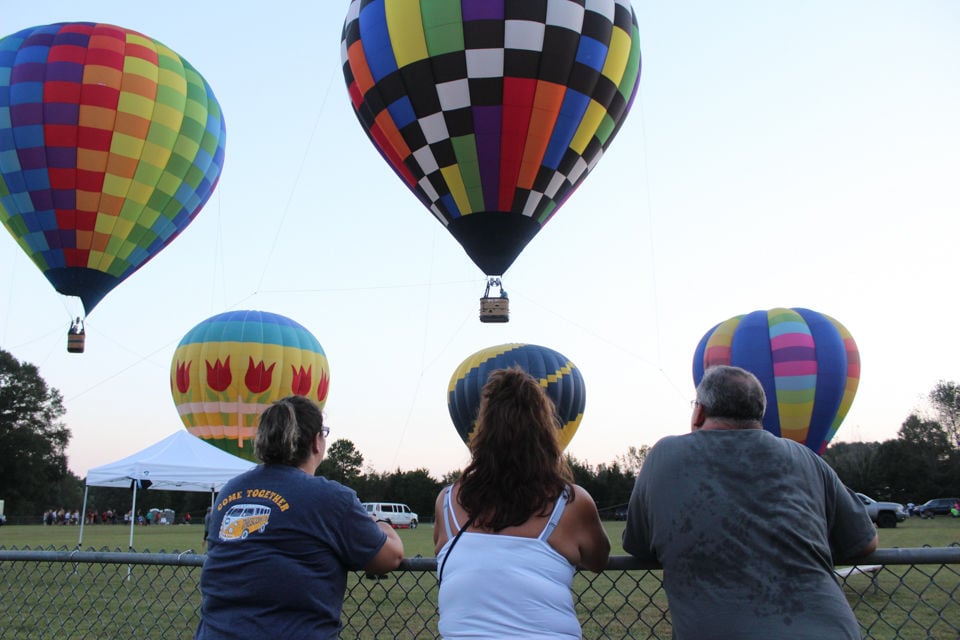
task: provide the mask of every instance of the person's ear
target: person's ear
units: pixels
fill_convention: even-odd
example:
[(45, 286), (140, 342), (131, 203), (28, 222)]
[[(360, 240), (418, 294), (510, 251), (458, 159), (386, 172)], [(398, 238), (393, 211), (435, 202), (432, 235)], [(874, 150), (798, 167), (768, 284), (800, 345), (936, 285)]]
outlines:
[(705, 422), (706, 419), (704, 407), (700, 403), (696, 403), (694, 406), (691, 418), (691, 431), (695, 431), (701, 428)]

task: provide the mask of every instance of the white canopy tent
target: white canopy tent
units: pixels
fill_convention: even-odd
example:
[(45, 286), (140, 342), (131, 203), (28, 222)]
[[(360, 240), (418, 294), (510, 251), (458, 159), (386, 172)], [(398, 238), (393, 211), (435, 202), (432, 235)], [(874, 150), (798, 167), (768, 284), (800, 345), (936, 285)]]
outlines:
[(82, 543), (88, 491), (91, 486), (101, 487), (132, 488), (133, 493), (130, 524), (130, 547), (132, 550), (135, 521), (135, 510), (137, 490), (146, 486), (153, 489), (199, 492), (211, 492), (211, 497), (223, 487), (226, 482), (237, 475), (254, 467), (255, 463), (227, 453), (181, 429), (164, 439), (138, 452), (112, 463), (89, 469), (86, 480), (77, 549)]

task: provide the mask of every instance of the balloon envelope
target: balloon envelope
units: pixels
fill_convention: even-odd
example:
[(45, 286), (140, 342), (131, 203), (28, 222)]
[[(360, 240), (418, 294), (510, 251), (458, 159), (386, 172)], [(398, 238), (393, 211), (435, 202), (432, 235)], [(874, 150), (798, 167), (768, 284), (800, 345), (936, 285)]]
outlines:
[(319, 342), (305, 327), (281, 315), (259, 311), (232, 311), (211, 317), (191, 329), (180, 342), (174, 354), (170, 375), (171, 392), (181, 418), (189, 432), (232, 454), (254, 461), (252, 441), (261, 412), (276, 400), (292, 395), (308, 396), (322, 407), (326, 401), (330, 378), (327, 358)]
[(566, 448), (575, 434), (582, 419), (585, 406), (585, 385), (579, 369), (563, 355), (546, 347), (527, 344), (505, 344), (480, 350), (469, 357), (460, 364), (451, 377), (447, 394), (449, 411), (455, 427), (462, 440), (468, 444), (474, 433), (482, 390), (492, 371), (518, 366), (540, 382), (555, 405), (560, 423), (558, 438), (562, 449)]
[(0, 39), (0, 220), (59, 293), (80, 297), (88, 314), (105, 295), (169, 244), (193, 219), (216, 187), (224, 157), (225, 131), (221, 110), (212, 91), (200, 74), (174, 51), (140, 33), (112, 25), (78, 22), (33, 27)]
[(843, 325), (827, 315), (806, 309), (774, 308), (728, 319), (707, 332), (698, 344), (693, 360), (693, 378), (698, 386), (706, 369), (716, 365), (734, 365), (752, 372), (762, 382), (767, 398), (767, 408), (763, 423), (766, 430), (801, 443), (821, 454), (834, 436), (851, 405), (857, 389), (860, 375), (859, 353), (853, 338)]
[(597, 0), (586, 4), (559, 0), (467, 0), (438, 2), (434, 0), (352, 0), (345, 21), (341, 51), (345, 80), (356, 115), (372, 142), (406, 185), (461, 244), (469, 256), (488, 276), (502, 275), (528, 243), (595, 166), (621, 126), (637, 90), (640, 71), (640, 51), (636, 18), (628, 0)]

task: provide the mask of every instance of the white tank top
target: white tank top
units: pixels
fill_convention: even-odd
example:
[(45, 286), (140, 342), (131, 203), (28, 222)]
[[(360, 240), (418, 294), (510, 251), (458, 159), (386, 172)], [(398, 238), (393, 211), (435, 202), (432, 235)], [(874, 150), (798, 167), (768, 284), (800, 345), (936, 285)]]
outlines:
[(581, 628), (575, 613), (571, 588), (576, 567), (546, 542), (559, 521), (567, 502), (566, 491), (559, 497), (547, 525), (537, 538), (532, 538), (464, 531), (451, 553), (450, 547), (456, 534), (451, 528), (452, 521), (459, 531), (451, 500), (451, 487), (445, 492), (443, 517), (448, 539), (437, 555), (438, 568), (444, 566), (438, 599), (440, 635), (446, 640), (489, 638), (533, 639), (538, 638), (581, 638)]

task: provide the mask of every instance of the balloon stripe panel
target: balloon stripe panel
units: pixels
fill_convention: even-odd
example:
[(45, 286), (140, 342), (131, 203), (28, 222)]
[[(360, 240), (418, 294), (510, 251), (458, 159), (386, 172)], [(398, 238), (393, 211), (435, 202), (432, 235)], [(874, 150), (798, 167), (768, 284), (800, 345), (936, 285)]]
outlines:
[(283, 345), (295, 340), (303, 343), (302, 348), (320, 353), (324, 353), (318, 341), (308, 339), (309, 332), (301, 325), (285, 318), (264, 312), (234, 312), (229, 312), (209, 319), (186, 334), (180, 344), (183, 345), (209, 341), (213, 335), (219, 342), (235, 342), (239, 343), (252, 342)]
[(460, 4), (446, 0), (420, 0), (420, 13), (428, 52), (429, 56), (440, 56), (444, 54), (463, 50), (462, 18)]
[(778, 333), (771, 330), (771, 345), (775, 348), (779, 349), (784, 348), (807, 348), (812, 349), (814, 346), (814, 341), (812, 335), (806, 331), (798, 331), (784, 332)]
[(388, 29), (392, 37), (392, 49), (398, 67), (403, 67), (417, 61), (425, 59), (427, 55), (426, 40), (418, 0), (396, 0), (386, 5), (385, 15)]
[(808, 391), (812, 389), (816, 386), (816, 374), (811, 375), (791, 375), (781, 376), (777, 378), (777, 387), (778, 391)]
[(817, 361), (818, 379), (816, 386), (814, 405), (810, 421), (810, 428), (807, 439), (813, 449), (817, 450), (817, 443), (823, 443), (819, 448), (823, 448), (832, 423), (840, 408), (846, 387), (848, 369), (846, 347), (842, 337), (833, 322), (825, 315), (802, 308), (796, 310), (804, 319), (808, 326), (817, 346), (815, 357)]
[[(782, 436), (806, 441), (813, 410), (814, 391), (817, 385), (817, 364), (813, 346), (791, 346), (798, 343), (800, 339), (785, 339), (784, 336), (802, 334), (809, 335), (809, 329), (799, 314), (795, 310), (779, 308), (767, 312), (769, 344), (773, 365), (775, 396), (767, 401), (775, 400), (779, 418), (779, 427)], [(807, 389), (798, 390), (781, 388), (781, 383), (785, 378), (797, 383), (796, 376), (809, 384)]]

